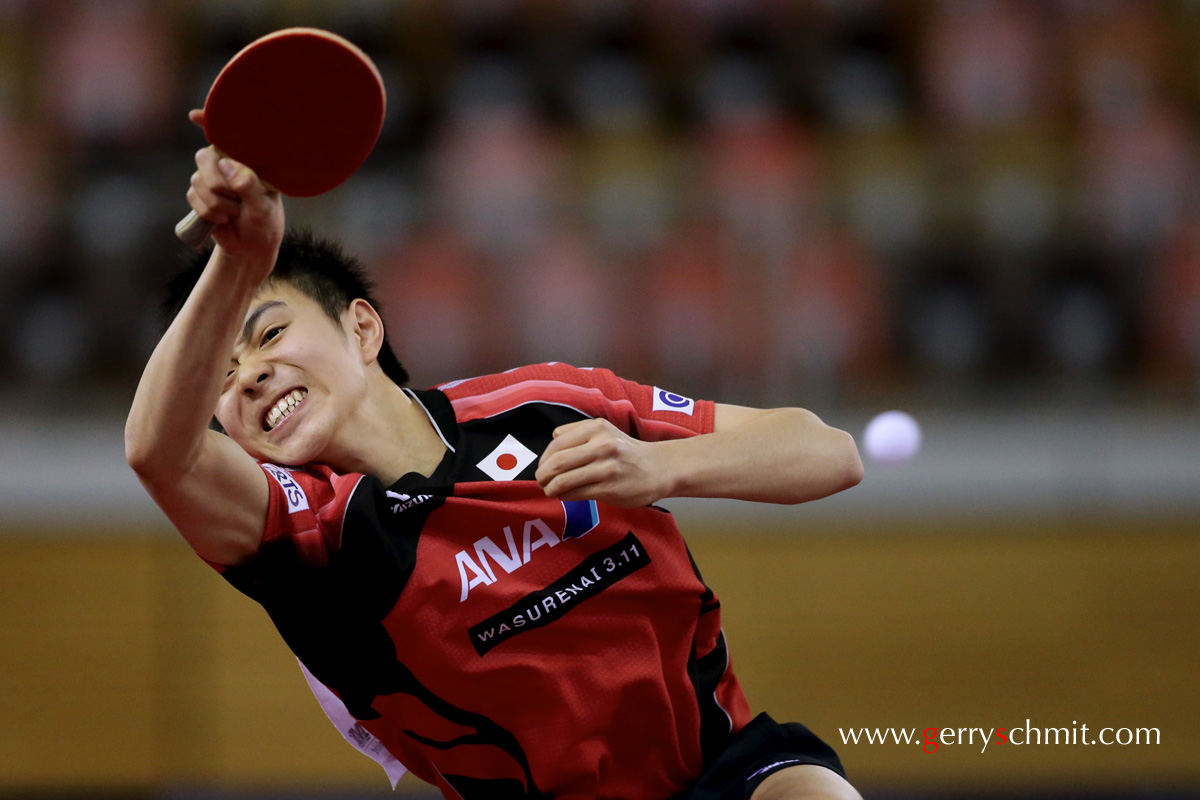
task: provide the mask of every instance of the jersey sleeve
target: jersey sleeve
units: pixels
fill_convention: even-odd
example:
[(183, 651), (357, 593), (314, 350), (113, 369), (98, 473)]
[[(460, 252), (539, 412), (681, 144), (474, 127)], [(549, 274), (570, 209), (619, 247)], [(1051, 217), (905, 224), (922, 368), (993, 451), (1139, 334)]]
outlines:
[(253, 561), (285, 559), (307, 567), (322, 567), (328, 564), (331, 555), (340, 549), (344, 522), (349, 502), (362, 476), (357, 474), (339, 475), (324, 467), (312, 467), (305, 469), (290, 469), (262, 462), (261, 467), (268, 477), (269, 499), (262, 541)]
[(576, 368), (560, 362), (516, 368), (507, 372), (437, 386), (450, 400), (460, 423), (496, 415), (528, 403), (551, 403), (574, 409), (588, 417), (605, 419), (624, 432), (641, 440), (650, 441), (684, 438), (713, 431), (715, 404), (709, 400), (695, 400), (663, 389), (626, 380), (605, 369)]

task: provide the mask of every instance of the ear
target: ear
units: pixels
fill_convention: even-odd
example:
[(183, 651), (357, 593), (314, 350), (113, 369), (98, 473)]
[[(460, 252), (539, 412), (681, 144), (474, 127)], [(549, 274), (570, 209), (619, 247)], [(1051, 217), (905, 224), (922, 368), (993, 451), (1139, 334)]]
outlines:
[(350, 332), (365, 364), (369, 364), (376, 361), (384, 340), (384, 324), (376, 309), (366, 300), (360, 298), (352, 301), (347, 311)]

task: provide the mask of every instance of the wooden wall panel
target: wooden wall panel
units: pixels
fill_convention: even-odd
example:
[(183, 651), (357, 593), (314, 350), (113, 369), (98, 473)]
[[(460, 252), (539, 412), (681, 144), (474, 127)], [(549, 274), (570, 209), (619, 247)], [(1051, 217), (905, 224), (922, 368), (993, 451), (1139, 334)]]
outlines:
[(1200, 671), (1200, 582), (1200, 539), (1190, 524), (1137, 525), (1136, 530), (1096, 524), (1022, 530), (982, 530), (945, 524), (927, 529), (905, 527), (887, 532), (846, 530), (835, 536), (803, 538), (748, 532), (736, 544), (727, 537), (693, 537), (692, 552), (721, 599), (736, 668), (754, 708), (803, 721), (830, 741), (839, 741), (839, 727), (1010, 727), (1031, 720), (1033, 727), (1118, 726), (1161, 728), (1162, 744), (1156, 747), (1045, 746), (1005, 747), (944, 746), (927, 755), (916, 745), (837, 745), (853, 777), (869, 786), (927, 789), (957, 787), (1200, 787), (1200, 692), (1194, 683)]
[(153, 553), (145, 540), (0, 539), (0, 786), (88, 785), (114, 786), (146, 784), (155, 778), (157, 685), (156, 680)]
[[(706, 579), (720, 594), (735, 666), (754, 708), (806, 723), (837, 746), (855, 780), (868, 789), (947, 790), (1157, 787), (1200, 789), (1200, 690), (1200, 615), (1196, 615), (1200, 546), (1193, 522), (960, 525), (943, 521), (886, 530), (851, 525), (817, 536), (766, 530), (694, 532), (689, 541)], [(0, 540), (0, 794), (11, 787), (259, 787), (387, 789), (382, 770), (352, 750), (329, 725), (305, 686), (297, 665), (260, 609), (229, 587), (174, 538), (149, 534), (92, 538), (8, 537)], [(1017, 726), (1029, 718), (1035, 727), (1096, 726), (1158, 727), (1163, 741), (1157, 747), (1013, 746), (944, 746), (931, 755), (914, 745), (841, 745), (838, 728)]]

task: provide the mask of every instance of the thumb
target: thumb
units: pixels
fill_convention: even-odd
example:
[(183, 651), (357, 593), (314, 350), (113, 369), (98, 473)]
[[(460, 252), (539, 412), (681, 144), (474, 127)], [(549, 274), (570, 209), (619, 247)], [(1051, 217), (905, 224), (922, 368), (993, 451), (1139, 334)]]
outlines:
[(271, 198), (277, 194), (276, 190), (260, 180), (254, 170), (244, 164), (226, 156), (222, 156), (218, 162), (217, 167), (225, 178), (230, 188), (245, 201), (259, 196)]
[(218, 168), (227, 180), (232, 182), (237, 174), (241, 165), (227, 157), (223, 157), (218, 162)]
[(280, 193), (274, 187), (261, 180), (251, 168), (224, 155), (218, 162), (218, 168), (224, 176), (231, 189), (244, 200), (248, 200), (259, 197), (273, 199)]

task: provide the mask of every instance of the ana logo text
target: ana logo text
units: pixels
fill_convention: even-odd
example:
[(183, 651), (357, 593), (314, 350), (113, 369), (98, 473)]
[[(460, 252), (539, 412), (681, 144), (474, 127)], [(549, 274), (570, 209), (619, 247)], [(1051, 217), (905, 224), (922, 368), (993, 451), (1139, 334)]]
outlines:
[(650, 563), (650, 558), (632, 531), (621, 541), (590, 555), (553, 583), (528, 595), (515, 604), (472, 627), (468, 630), (477, 653), (482, 656), (499, 644), (516, 635), (551, 623), (560, 618), (585, 600), (594, 596)]
[(524, 522), (519, 546), (513, 529), (509, 526), (503, 527), (504, 547), (500, 546), (491, 538), (486, 536), (473, 543), (474, 559), (470, 550), (459, 551), (455, 558), (461, 582), (460, 603), (467, 599), (470, 590), (480, 585), (492, 585), (498, 579), (494, 565), (502, 568), (507, 575), (529, 562), (534, 551), (543, 546), (555, 547), (562, 540), (541, 518)]

